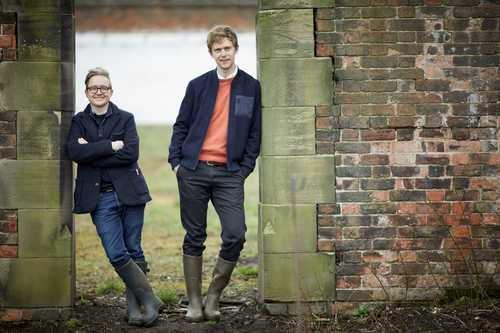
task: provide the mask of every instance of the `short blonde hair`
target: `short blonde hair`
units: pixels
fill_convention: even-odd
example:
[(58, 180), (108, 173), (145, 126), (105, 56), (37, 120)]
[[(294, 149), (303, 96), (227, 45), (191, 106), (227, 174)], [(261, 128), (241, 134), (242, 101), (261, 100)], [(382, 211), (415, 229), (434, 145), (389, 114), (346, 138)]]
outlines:
[(110, 76), (108, 71), (103, 68), (99, 67), (97, 67), (89, 70), (85, 78), (85, 86), (88, 87), (88, 83), (91, 78), (98, 75), (106, 77), (110, 82), (110, 88), (111, 86), (111, 81)]
[(236, 33), (232, 27), (225, 25), (217, 25), (212, 28), (208, 33), (207, 38), (207, 46), (210, 53), (211, 53), (212, 46), (215, 42), (219, 42), (224, 38), (228, 38), (232, 43), (236, 50), (239, 47)]

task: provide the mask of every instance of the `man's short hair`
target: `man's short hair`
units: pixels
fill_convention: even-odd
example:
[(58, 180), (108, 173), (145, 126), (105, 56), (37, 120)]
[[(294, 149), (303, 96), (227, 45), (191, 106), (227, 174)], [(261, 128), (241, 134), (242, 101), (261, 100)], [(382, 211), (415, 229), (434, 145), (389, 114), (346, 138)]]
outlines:
[(236, 33), (231, 26), (223, 25), (217, 25), (212, 28), (208, 33), (207, 38), (207, 44), (209, 52), (211, 53), (212, 45), (217, 42), (221, 41), (224, 38), (228, 38), (232, 43), (236, 50), (239, 47)]
[(99, 67), (97, 67), (89, 70), (85, 78), (85, 86), (88, 87), (88, 83), (91, 78), (98, 75), (106, 77), (110, 82), (110, 87), (111, 85), (111, 81), (109, 72), (103, 68)]

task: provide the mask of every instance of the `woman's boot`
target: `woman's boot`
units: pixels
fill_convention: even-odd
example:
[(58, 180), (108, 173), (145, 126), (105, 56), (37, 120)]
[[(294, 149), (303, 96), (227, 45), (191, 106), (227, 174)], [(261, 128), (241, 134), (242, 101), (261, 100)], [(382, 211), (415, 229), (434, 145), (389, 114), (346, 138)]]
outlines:
[[(142, 326), (144, 320), (143, 315), (141, 311), (140, 305), (137, 299), (133, 293), (129, 288), (126, 288), (127, 313), (127, 320), (129, 325), (136, 326)], [(135, 262), (144, 273), (146, 275), (149, 270), (148, 267), (147, 262)]]
[(126, 286), (133, 294), (143, 307), (143, 326), (151, 326), (157, 318), (162, 304), (163, 304), (160, 299), (156, 297), (144, 273), (133, 260), (129, 260), (126, 264), (116, 270), (118, 274), (124, 282)]

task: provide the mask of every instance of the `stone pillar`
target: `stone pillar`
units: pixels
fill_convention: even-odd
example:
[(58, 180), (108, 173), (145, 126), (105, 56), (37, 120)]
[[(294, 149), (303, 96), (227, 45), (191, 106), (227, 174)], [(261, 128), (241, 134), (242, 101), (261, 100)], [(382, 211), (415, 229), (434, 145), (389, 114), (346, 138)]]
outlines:
[(314, 20), (314, 8), (333, 7), (333, 1), (307, 1), (261, 0), (257, 21), (257, 43), (259, 66), (259, 76), (262, 86), (262, 118), (263, 126), (262, 149), (260, 161), (260, 186), (259, 249), (260, 266), (259, 283), (259, 300), (272, 313), (288, 313), (300, 311), (295, 302), (320, 302), (326, 304), (333, 299), (335, 290), (335, 257), (332, 252), (318, 252), (317, 218), (318, 208), (323, 204), (332, 204), (335, 200), (334, 156), (332, 152), (325, 154), (318, 150), (316, 142), (316, 113), (320, 110), (331, 110), (333, 102), (332, 60), (328, 57), (321, 58), (315, 57)]
[(0, 47), (2, 51), (0, 66), (0, 309), (0, 320), (59, 319), (69, 316), (73, 301), (74, 289), (74, 249), (72, 233), (73, 220), (71, 212), (72, 182), (72, 168), (63, 151), (63, 146), (74, 108), (74, 29), (73, 0), (30, 1), (26, 0), (0, 0)]

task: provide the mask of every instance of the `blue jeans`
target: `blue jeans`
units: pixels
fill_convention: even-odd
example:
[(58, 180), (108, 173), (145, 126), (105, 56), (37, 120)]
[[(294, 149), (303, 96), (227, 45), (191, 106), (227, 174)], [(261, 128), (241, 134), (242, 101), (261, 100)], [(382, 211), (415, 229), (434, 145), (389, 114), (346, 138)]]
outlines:
[(115, 191), (100, 193), (99, 201), (95, 210), (91, 212), (91, 216), (107, 256), (110, 262), (117, 269), (125, 264), (131, 259), (137, 262), (144, 262), (145, 260), (141, 244), (141, 238), (144, 219), (144, 214), (145, 204), (136, 206), (130, 206), (122, 205), (119, 200)]

